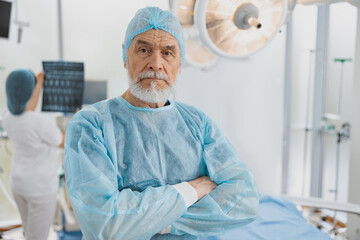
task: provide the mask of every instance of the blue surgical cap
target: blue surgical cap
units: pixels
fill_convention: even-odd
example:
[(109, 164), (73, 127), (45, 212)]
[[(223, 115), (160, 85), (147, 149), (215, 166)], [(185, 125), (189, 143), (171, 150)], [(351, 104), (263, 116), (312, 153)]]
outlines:
[(148, 7), (138, 10), (133, 18), (130, 22), (127, 28), (123, 45), (123, 60), (125, 64), (128, 49), (132, 42), (135, 37), (136, 36), (151, 29), (160, 29), (165, 31), (169, 33), (175, 37), (179, 43), (181, 56), (181, 64), (183, 65), (185, 58), (185, 41), (183, 32), (180, 24), (177, 18), (170, 12), (166, 10), (163, 10), (157, 7)]
[(26, 106), (32, 95), (36, 82), (35, 76), (30, 70), (20, 69), (12, 72), (10, 74), (7, 78), (6, 83), (6, 87), (7, 103), (9, 111), (13, 114), (18, 115), (24, 112)]

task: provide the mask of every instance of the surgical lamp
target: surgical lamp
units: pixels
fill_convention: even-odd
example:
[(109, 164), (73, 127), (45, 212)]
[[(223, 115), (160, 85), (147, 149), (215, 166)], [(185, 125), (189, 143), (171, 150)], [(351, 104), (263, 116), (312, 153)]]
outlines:
[(198, 28), (200, 33), (200, 37), (207, 47), (217, 54), (224, 57), (239, 59), (244, 58), (258, 51), (263, 47), (275, 36), (285, 19), (287, 7), (287, 1), (283, 0), (262, 1), (258, 0), (237, 0), (233, 1), (227, 0), (204, 0), (196, 2), (195, 11), (196, 15), (195, 24)]
[(259, 50), (274, 37), (285, 20), (288, 13), (287, 7), (288, 5), (288, 0), (274, 0), (270, 1), (260, 0), (203, 0), (199, 1), (191, 0), (179, 0), (173, 2), (171, 7), (183, 27), (187, 42), (186, 46), (187, 61), (194, 65), (203, 66), (215, 64), (219, 56), (237, 59), (245, 58)]

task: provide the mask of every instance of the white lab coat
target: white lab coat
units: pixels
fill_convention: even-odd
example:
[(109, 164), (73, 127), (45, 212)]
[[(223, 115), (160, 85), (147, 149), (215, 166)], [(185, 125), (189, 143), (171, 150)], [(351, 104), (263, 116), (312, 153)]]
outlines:
[(13, 115), (9, 111), (5, 111), (3, 115), (3, 126), (14, 146), (11, 171), (10, 185), (22, 219), (26, 239), (47, 239), (48, 230), (52, 222), (56, 205), (56, 194), (58, 187), (58, 177), (57, 172), (59, 164), (59, 158), (56, 152), (56, 148), (62, 143), (62, 133), (55, 123), (40, 113), (29, 111), (25, 112), (20, 115)]

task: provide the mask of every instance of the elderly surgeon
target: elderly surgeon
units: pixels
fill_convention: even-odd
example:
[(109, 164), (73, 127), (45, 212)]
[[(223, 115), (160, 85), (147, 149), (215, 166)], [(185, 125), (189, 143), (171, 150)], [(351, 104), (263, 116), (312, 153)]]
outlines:
[(49, 230), (54, 218), (56, 207), (56, 198), (58, 186), (58, 176), (57, 172), (60, 160), (56, 152), (57, 147), (63, 147), (65, 137), (55, 123), (40, 113), (35, 111), (44, 79), (44, 73), (40, 73), (35, 76), (30, 70), (24, 69), (18, 69), (10, 73), (6, 81), (7, 109), (3, 115), (3, 125), (14, 145), (14, 150), (12, 160), (10, 183), (12, 192), (20, 214), (26, 240), (44, 240), (48, 239)]
[(256, 217), (258, 205), (258, 196), (253, 175), (239, 159), (232, 146), (216, 125), (206, 114), (191, 106), (168, 99), (174, 91), (175, 82), (184, 60), (185, 49), (183, 32), (177, 19), (168, 11), (164, 11), (156, 7), (147, 7), (138, 11), (128, 26), (123, 45), (123, 58), (129, 79), (129, 89), (121, 96), (94, 104), (78, 112), (68, 126), (65, 144), (66, 157), (65, 164), (66, 181), (71, 202), (85, 239), (195, 239), (199, 236), (219, 235), (227, 231), (252, 222)]

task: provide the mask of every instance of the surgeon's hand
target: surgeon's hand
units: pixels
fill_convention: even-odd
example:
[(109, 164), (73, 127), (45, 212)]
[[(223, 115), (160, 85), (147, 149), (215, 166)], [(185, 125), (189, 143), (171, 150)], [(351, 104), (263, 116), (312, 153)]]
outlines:
[(197, 192), (198, 196), (198, 200), (202, 199), (202, 198), (208, 194), (217, 187), (217, 184), (215, 182), (211, 181), (209, 177), (207, 176), (203, 176), (188, 182)]

